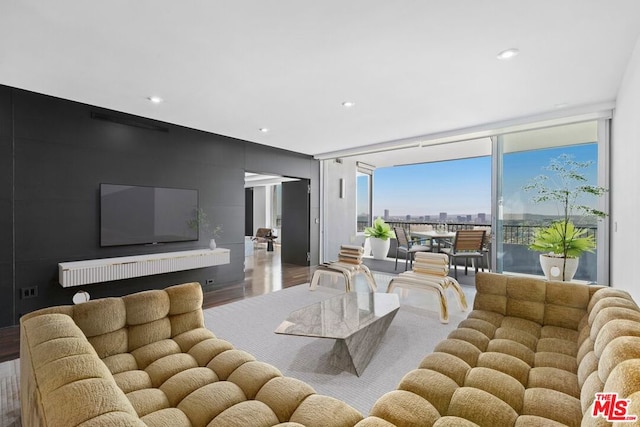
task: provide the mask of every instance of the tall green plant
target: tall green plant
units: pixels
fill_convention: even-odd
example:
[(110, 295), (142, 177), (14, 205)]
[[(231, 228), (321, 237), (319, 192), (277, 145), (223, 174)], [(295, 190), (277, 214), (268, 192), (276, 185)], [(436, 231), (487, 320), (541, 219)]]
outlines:
[(592, 161), (579, 162), (574, 160), (572, 155), (564, 154), (551, 160), (546, 168), (552, 175), (539, 175), (522, 188), (526, 191), (531, 191), (536, 193), (532, 200), (536, 203), (544, 203), (551, 202), (556, 203), (559, 209), (558, 213), (561, 219), (552, 223), (549, 227), (538, 230), (534, 237), (534, 242), (528, 247), (536, 251), (549, 253), (564, 258), (564, 266), (566, 269), (566, 259), (570, 257), (578, 257), (586, 251), (593, 251), (595, 244), (593, 236), (586, 235), (588, 230), (575, 227), (572, 218), (576, 215), (601, 219), (608, 215), (604, 212), (582, 203), (581, 198), (585, 196), (599, 197), (605, 194), (607, 189), (597, 186), (589, 185), (584, 171), (592, 166)]

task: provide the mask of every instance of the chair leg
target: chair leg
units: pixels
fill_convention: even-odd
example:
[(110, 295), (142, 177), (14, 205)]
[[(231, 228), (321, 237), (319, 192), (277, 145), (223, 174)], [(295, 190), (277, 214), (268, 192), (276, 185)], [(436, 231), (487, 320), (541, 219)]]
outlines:
[(394, 284), (395, 278), (394, 278), (392, 279), (391, 279), (388, 285), (388, 287), (386, 293), (392, 293), (395, 286), (395, 282)]
[[(430, 286), (428, 285), (420, 289), (433, 291), (438, 294), (440, 309), (440, 319), (441, 323), (445, 324), (449, 322), (448, 307), (445, 293), (443, 288), (439, 286)], [(396, 285), (396, 277), (390, 281), (388, 286), (387, 293), (392, 293)], [(406, 289), (401, 281), (399, 281), (398, 285), (404, 293)], [(411, 288), (415, 288), (413, 285)]]
[(395, 265), (394, 271), (395, 270), (397, 270), (398, 258), (398, 249), (396, 249)]
[(313, 275), (312, 278), (310, 285), (310, 290), (313, 291), (317, 289), (317, 287), (319, 279), (319, 272), (316, 270)]
[(348, 275), (348, 279), (346, 274), (345, 276), (345, 292), (347, 292), (347, 293), (352, 291), (352, 275)]
[(443, 324), (449, 323), (448, 308), (446, 297), (444, 291), (439, 289), (440, 288), (431, 288), (433, 289), (437, 289), (438, 297), (439, 295), (440, 305), (440, 319), (441, 323), (445, 323)]
[(429, 286), (424, 288), (424, 290), (431, 290), (437, 293), (439, 299), (440, 311), (440, 322), (444, 324), (449, 323), (448, 306), (446, 296), (443, 288), (439, 286)]
[(466, 302), (466, 297), (461, 287), (457, 281), (451, 279), (446, 282), (453, 288), (455, 296), (461, 311), (467, 311), (468, 307), (467, 300)]
[(360, 267), (368, 283), (371, 292), (376, 292), (377, 290), (377, 286), (374, 279), (373, 275), (368, 267), (363, 264)]
[(345, 292), (350, 292), (352, 287), (352, 271), (337, 267), (338, 266), (331, 266), (331, 264), (323, 264), (316, 269), (312, 277), (310, 285), (310, 290), (314, 290), (317, 288), (319, 280), (321, 274), (325, 272), (332, 275), (332, 280), (337, 280), (336, 275), (342, 275), (345, 283)]
[[(405, 298), (407, 297), (408, 291), (406, 288), (401, 285), (399, 285), (400, 291), (400, 297)], [(389, 283), (388, 288), (386, 292), (391, 294), (394, 290), (395, 286), (394, 280), (396, 279), (392, 279)]]

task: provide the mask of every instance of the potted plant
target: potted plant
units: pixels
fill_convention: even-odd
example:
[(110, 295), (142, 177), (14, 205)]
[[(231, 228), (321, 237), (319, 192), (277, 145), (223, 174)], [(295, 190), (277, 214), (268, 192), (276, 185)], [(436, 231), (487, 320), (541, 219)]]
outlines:
[(365, 228), (364, 232), (365, 236), (370, 238), (370, 243), (374, 259), (379, 259), (377, 260), (385, 259), (388, 253), (390, 246), (390, 239), (396, 237), (390, 226), (380, 217), (379, 217), (374, 221), (373, 226)]
[(217, 245), (215, 239), (219, 237), (222, 232), (222, 226), (220, 225), (212, 226), (209, 221), (207, 215), (203, 209), (200, 208), (195, 211), (195, 218), (188, 222), (188, 226), (193, 229), (198, 229), (200, 234), (201, 233), (206, 236), (210, 239), (209, 244), (210, 249), (216, 249)]
[(584, 252), (593, 252), (596, 246), (594, 236), (587, 234), (589, 230), (576, 227), (573, 221), (574, 215), (579, 214), (582, 219), (589, 217), (600, 219), (606, 217), (606, 213), (584, 204), (584, 196), (600, 197), (608, 190), (602, 187), (590, 185), (583, 171), (592, 165), (592, 161), (580, 162), (573, 160), (573, 156), (563, 154), (557, 158), (552, 159), (546, 169), (553, 173), (552, 177), (545, 175), (538, 176), (524, 187), (524, 191), (533, 191), (537, 194), (531, 199), (536, 203), (555, 202), (559, 208), (559, 219), (551, 223), (548, 227), (537, 230), (533, 243), (528, 247), (532, 250), (542, 252), (540, 259), (541, 266), (547, 279), (554, 280), (571, 281), (577, 270), (579, 258)]

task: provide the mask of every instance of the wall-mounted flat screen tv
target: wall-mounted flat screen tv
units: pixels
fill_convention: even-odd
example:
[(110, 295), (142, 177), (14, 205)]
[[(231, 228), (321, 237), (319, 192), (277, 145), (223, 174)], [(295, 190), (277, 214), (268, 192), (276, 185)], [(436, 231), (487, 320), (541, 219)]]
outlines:
[(111, 246), (160, 243), (198, 240), (197, 212), (198, 208), (198, 191), (193, 189), (183, 189), (126, 185), (106, 184), (102, 183), (100, 187), (100, 243), (102, 247)]

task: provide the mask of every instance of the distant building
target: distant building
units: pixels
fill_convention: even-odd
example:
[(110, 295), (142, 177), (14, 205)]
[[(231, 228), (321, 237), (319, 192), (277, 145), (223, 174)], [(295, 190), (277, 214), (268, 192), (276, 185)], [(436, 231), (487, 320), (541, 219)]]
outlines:
[(486, 223), (486, 213), (478, 213), (477, 218), (477, 222), (480, 223)]
[(407, 214), (405, 218), (406, 220), (407, 221), (411, 221), (411, 215), (409, 214), (408, 215)]
[(384, 212), (384, 220), (387, 221), (389, 220), (389, 209), (385, 209)]
[(445, 212), (440, 212), (439, 217), (439, 221), (446, 221), (447, 219), (447, 213)]
[(466, 222), (472, 222), (472, 215), (468, 214), (466, 217)]

